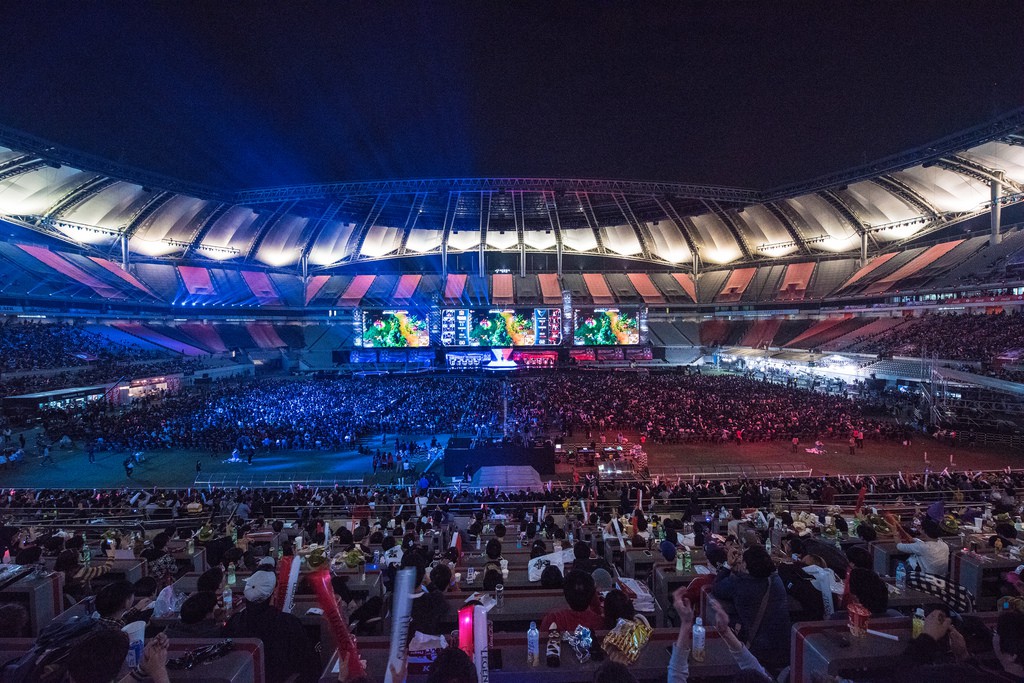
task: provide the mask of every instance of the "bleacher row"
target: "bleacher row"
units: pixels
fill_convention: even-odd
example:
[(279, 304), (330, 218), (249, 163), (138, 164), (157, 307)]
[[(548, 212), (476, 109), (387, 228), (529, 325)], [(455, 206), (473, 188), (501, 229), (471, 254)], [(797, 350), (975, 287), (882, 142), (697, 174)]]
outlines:
[[(872, 354), (887, 351), (902, 354), (916, 355), (922, 352), (922, 343), (912, 340), (926, 338), (933, 324), (942, 320), (941, 316), (907, 317), (882, 317), (858, 316), (821, 319), (786, 320), (779, 318), (758, 319), (753, 321), (717, 319), (702, 321), (673, 321), (653, 320), (649, 322), (649, 338), (655, 346), (678, 347), (720, 347), (774, 348)], [(1018, 318), (1006, 317), (1000, 319), (977, 316), (967, 329), (981, 329), (983, 323), (1015, 331), (1019, 326)], [(1013, 351), (1024, 347), (1024, 338), (1015, 345), (1011, 334), (1007, 339), (1005, 348), (995, 348), (996, 352)], [(963, 358), (961, 353), (951, 356), (963, 360), (991, 360), (986, 358)], [(891, 343), (895, 339), (908, 339), (908, 343)]]
[(529, 274), (525, 279), (505, 272), (483, 277), (464, 273), (317, 275), (304, 281), (298, 274), (236, 268), (149, 262), (134, 263), (128, 273), (111, 260), (38, 245), (0, 243), (0, 294), (153, 303), (187, 306), (339, 307), (408, 305), (425, 306), (440, 300), (445, 305), (562, 305), (562, 291), (570, 291), (575, 305), (638, 305), (733, 304), (753, 302), (794, 302), (840, 296), (883, 296), (925, 288), (936, 289), (999, 283), (1024, 272), (1024, 230), (1009, 231), (999, 245), (989, 246), (987, 237), (975, 237), (878, 255), (862, 267), (852, 258), (705, 271), (695, 280), (689, 272)]
[[(540, 540), (546, 553), (535, 559), (530, 543), (488, 525), (479, 531), (471, 528), (473, 517), (454, 517), (448, 525), (414, 533), (404, 548), (421, 547), (426, 557), (450, 560), (451, 582), (437, 591), (435, 624), (417, 620), (447, 634), (456, 627), (455, 612), (470, 598), (496, 600), (495, 588), (488, 584), (488, 570), (501, 582), (501, 599), (486, 614), (495, 652), (502, 651), (504, 661), (494, 672), (496, 681), (520, 680), (528, 674), (539, 681), (592, 681), (600, 660), (573, 656), (564, 643), (558, 668), (533, 667), (526, 660), (526, 628), (544, 615), (566, 607), (562, 589), (545, 586), (529, 568), (549, 564), (566, 573), (571, 569), (608, 575), (607, 586), (626, 591), (636, 613), (641, 614), (655, 631), (639, 643), (640, 657), (631, 667), (638, 681), (663, 681), (680, 619), (671, 596), (678, 589), (693, 589), (694, 607), (711, 624), (714, 617), (708, 597), (713, 593), (708, 546), (695, 545), (686, 525), (651, 532), (651, 541), (563, 515), (552, 516), (556, 528), (570, 532), (569, 540)], [(801, 542), (839, 582), (855, 563), (861, 576), (872, 573), (886, 594), (880, 606), (873, 603), (869, 626), (886, 637), (870, 639), (849, 633), (847, 618), (818, 621), (824, 607), (816, 584), (814, 590), (787, 587), (789, 652), (778, 652), (790, 665), (790, 681), (822, 680), (822, 671), (848, 670), (853, 680), (872, 680), (903, 655), (912, 636), (910, 617), (918, 607), (938, 607), (972, 615), (992, 627), (1005, 573), (1015, 569), (1019, 556), (1017, 542), (1006, 540), (1011, 550), (987, 542), (991, 533), (948, 532), (937, 542), (949, 548), (942, 575), (911, 573), (901, 586), (897, 566), (910, 557), (896, 537), (878, 531), (862, 538), (851, 530), (846, 537), (828, 531), (820, 519), (828, 512), (799, 516), (818, 528)], [(121, 550), (117, 559), (94, 560), (105, 568), (77, 591), (90, 595), (116, 581), (137, 582), (159, 569), (164, 583), (181, 596), (197, 594), (209, 566), (224, 568), (230, 563), (231, 580), (213, 576), (217, 594), (229, 593), (231, 600), (203, 634), (182, 635), (180, 602), (168, 612), (146, 616), (146, 639), (162, 631), (169, 634), (174, 655), (181, 656), (188, 649), (219, 642), (219, 625), (245, 608), (250, 595), (244, 590), (256, 560), (278, 544), (298, 548), (295, 537), (304, 532), (297, 524), (277, 529), (255, 525), (227, 544), (228, 536), (188, 543), (192, 529), (167, 542), (166, 552), (173, 564), (166, 568), (136, 555), (136, 550)], [(361, 562), (331, 562), (330, 571), (344, 586), (344, 600), (354, 600), (346, 625), (358, 633), (359, 656), (365, 659), (370, 680), (384, 680), (396, 594), (388, 577), (391, 575), (377, 560), (386, 550), (382, 534), (362, 539)], [(12, 566), (0, 602), (26, 604), (27, 621), (17, 636), (0, 639), (0, 650), (10, 658), (24, 653), (49, 623), (68, 623), (89, 615), (95, 603), (88, 598), (74, 604), (66, 572), (55, 571), (56, 557), (40, 557), (38, 571)], [(323, 644), (313, 668), (323, 673), (318, 680), (338, 681), (336, 641), (310, 581), (315, 571), (307, 555), (299, 570), (293, 597), (285, 608), (300, 621), (305, 638), (298, 645)], [(281, 643), (240, 638), (230, 657), (214, 658), (195, 671), (171, 669), (169, 680), (265, 681), (266, 667), (280, 669)], [(725, 520), (710, 518), (711, 532), (733, 535), (748, 546), (761, 545), (764, 538), (776, 565), (792, 562), (782, 541), (791, 537), (782, 526), (758, 531), (752, 515), (726, 525)], [(693, 676), (727, 681), (740, 672), (710, 627), (707, 657), (691, 663)], [(354, 528), (353, 516), (326, 520), (337, 543), (341, 530)], [(328, 551), (328, 557), (352, 544), (352, 535)], [(727, 612), (736, 612), (732, 599), (716, 596)], [(581, 542), (590, 559), (577, 555), (571, 539)], [(831, 596), (829, 613), (848, 599)], [(94, 548), (102, 539), (87, 527)], [(593, 633), (595, 644), (605, 636), (607, 628)], [(676, 536), (666, 547), (660, 536)], [(493, 545), (504, 566), (490, 554)], [(821, 610), (807, 607), (816, 598)], [(417, 671), (408, 680), (423, 680)], [(144, 535), (155, 539), (155, 528)]]
[[(330, 332), (329, 328), (314, 326), (304, 327), (298, 324), (185, 322), (177, 325), (131, 322), (115, 322), (108, 325), (94, 324), (85, 326), (88, 331), (120, 344), (172, 352), (186, 356), (193, 356), (222, 353), (236, 349), (249, 350), (300, 349), (312, 346)], [(336, 343), (334, 348), (344, 343), (348, 338), (341, 339), (331, 336), (331, 341)]]
[[(854, 317), (788, 320), (779, 318), (752, 320), (654, 320), (649, 322), (649, 340), (652, 345), (676, 350), (668, 361), (678, 363), (685, 356), (691, 362), (701, 355), (700, 347), (735, 347), (784, 349), (873, 354), (892, 346), (889, 342), (896, 334), (913, 339), (919, 326), (926, 333), (932, 316), (920, 317)], [(119, 346), (126, 346), (190, 356), (224, 353), (234, 350), (302, 350), (306, 359), (322, 356), (328, 367), (332, 351), (352, 347), (355, 328), (347, 319), (333, 324), (271, 323), (265, 322), (211, 322), (191, 320), (187, 322), (138, 322), (118, 321), (105, 324), (87, 324), (84, 329)], [(912, 343), (897, 354), (916, 355), (920, 350)], [(1004, 321), (1008, 329), (1016, 329), (1020, 322), (1015, 318)], [(1012, 351), (1016, 349), (1008, 347), (999, 351)], [(963, 360), (990, 360), (979, 358), (969, 358)]]

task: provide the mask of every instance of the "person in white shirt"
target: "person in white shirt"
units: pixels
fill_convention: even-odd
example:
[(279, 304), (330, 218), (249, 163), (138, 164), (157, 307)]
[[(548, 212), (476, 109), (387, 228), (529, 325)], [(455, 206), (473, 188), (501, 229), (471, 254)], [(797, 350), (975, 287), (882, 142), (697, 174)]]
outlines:
[(897, 545), (898, 551), (910, 553), (909, 563), (912, 569), (943, 577), (948, 576), (948, 571), (950, 548), (946, 543), (940, 540), (941, 530), (937, 522), (928, 517), (924, 518), (921, 525), (924, 538), (914, 538), (904, 529), (895, 516), (890, 513), (885, 518), (896, 530), (901, 540)]

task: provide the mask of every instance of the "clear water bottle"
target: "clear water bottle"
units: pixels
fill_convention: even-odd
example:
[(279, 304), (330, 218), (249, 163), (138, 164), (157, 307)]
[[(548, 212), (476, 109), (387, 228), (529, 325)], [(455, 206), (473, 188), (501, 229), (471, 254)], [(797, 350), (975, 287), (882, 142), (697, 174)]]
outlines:
[(195, 551), (195, 542), (193, 538), (189, 538), (187, 542), (187, 551), (189, 555), (194, 555)]
[(771, 555), (772, 551), (772, 546), (771, 535), (769, 534), (766, 540), (765, 547), (769, 555)]
[(232, 591), (230, 587), (225, 587), (222, 592), (222, 602), (226, 613), (230, 614), (232, 610), (233, 606), (233, 595)]
[(379, 566), (381, 554), (379, 549), (375, 549), (373, 553), (373, 563), (375, 566)]
[(678, 573), (684, 573), (684, 553), (679, 553), (676, 555), (675, 570)]
[(906, 565), (902, 561), (897, 564), (895, 572), (896, 584), (897, 588), (902, 591), (906, 589), (906, 576), (907, 572)]
[(230, 586), (236, 584), (236, 567), (235, 563), (231, 562), (228, 566), (227, 573), (227, 584)]
[(481, 538), (479, 535), (476, 537), (476, 541), (475, 546), (477, 551), (481, 550)]
[(692, 657), (695, 662), (704, 662), (706, 653), (705, 645), (706, 641), (706, 631), (701, 617), (697, 617), (692, 629)]
[(528, 666), (535, 667), (539, 665), (539, 631), (536, 622), (531, 622), (527, 634), (528, 657), (527, 658)]

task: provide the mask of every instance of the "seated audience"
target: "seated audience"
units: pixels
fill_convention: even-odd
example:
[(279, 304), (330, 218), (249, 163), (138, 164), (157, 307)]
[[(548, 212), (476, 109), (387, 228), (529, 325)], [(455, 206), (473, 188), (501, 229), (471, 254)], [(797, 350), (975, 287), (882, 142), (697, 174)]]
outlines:
[(594, 631), (602, 629), (604, 624), (600, 607), (596, 605), (597, 594), (593, 577), (585, 572), (573, 570), (564, 577), (563, 594), (568, 607), (554, 610), (545, 615), (540, 626), (540, 632), (547, 633), (551, 624), (555, 624), (559, 631), (574, 631), (577, 626), (581, 625)]
[(265, 561), (245, 582), (244, 594), (246, 602), (244, 608), (230, 618), (224, 630), (226, 636), (234, 638), (259, 638), (264, 644), (266, 679), (269, 683), (282, 683), (296, 675), (297, 683), (306, 683), (318, 680), (320, 672), (319, 659), (298, 618), (290, 614), (283, 613), (269, 602), (276, 585), (276, 576), (273, 563)]
[(745, 642), (750, 642), (750, 651), (762, 662), (771, 667), (782, 667), (788, 662), (789, 650), (790, 622), (786, 590), (773, 562), (763, 546), (753, 546), (740, 553), (738, 549), (732, 550), (728, 568), (723, 568), (719, 573), (712, 587), (714, 597), (731, 601), (741, 627), (741, 634)]

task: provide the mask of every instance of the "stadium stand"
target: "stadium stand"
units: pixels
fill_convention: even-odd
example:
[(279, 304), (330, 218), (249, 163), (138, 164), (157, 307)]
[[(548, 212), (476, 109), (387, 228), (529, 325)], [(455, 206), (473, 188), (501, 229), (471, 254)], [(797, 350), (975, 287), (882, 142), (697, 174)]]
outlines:
[(199, 344), (213, 353), (223, 353), (229, 350), (214, 325), (207, 323), (182, 323), (178, 328), (183, 332), (193, 339)]
[(772, 293), (778, 289), (780, 279), (786, 270), (786, 266), (777, 265), (773, 266), (764, 266), (759, 268), (741, 298), (742, 301), (748, 301), (752, 302), (768, 300), (772, 300)]
[(744, 333), (739, 342), (740, 346), (752, 348), (759, 348), (770, 345), (779, 329), (782, 321), (773, 317), (772, 319), (754, 321)]
[(720, 271), (703, 272), (697, 280), (695, 284), (696, 300), (700, 303), (709, 303), (714, 302), (723, 288), (727, 280), (731, 275), (730, 271)]
[(804, 299), (812, 280), (816, 276), (814, 263), (799, 263), (786, 266), (784, 275), (779, 286), (777, 299), (781, 301), (798, 301)]
[(741, 268), (733, 270), (728, 273), (728, 277), (722, 289), (715, 299), (716, 302), (725, 303), (739, 301), (753, 280), (757, 269), (753, 268)]
[(606, 273), (604, 278), (617, 303), (622, 304), (639, 304), (645, 302), (632, 283), (632, 279), (625, 274), (615, 273)]
[(809, 285), (807, 298), (814, 299), (822, 299), (834, 293), (854, 276), (857, 269), (857, 263), (854, 259), (821, 260), (814, 271)]
[(902, 318), (886, 318), (872, 319), (866, 318), (863, 325), (847, 332), (824, 343), (820, 344), (820, 348), (824, 351), (830, 351), (855, 350), (856, 346), (876, 336), (884, 334), (895, 327), (905, 322)]

